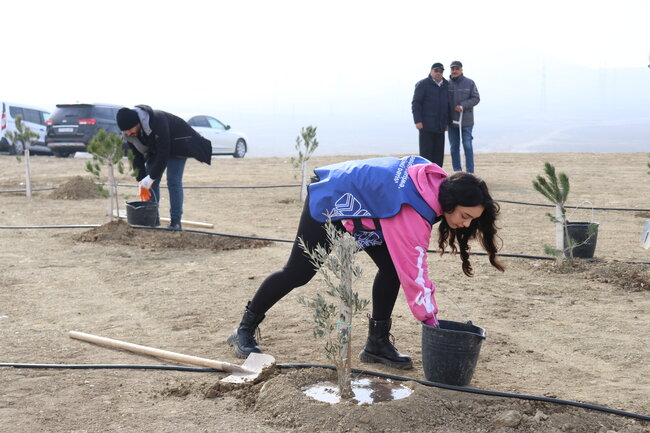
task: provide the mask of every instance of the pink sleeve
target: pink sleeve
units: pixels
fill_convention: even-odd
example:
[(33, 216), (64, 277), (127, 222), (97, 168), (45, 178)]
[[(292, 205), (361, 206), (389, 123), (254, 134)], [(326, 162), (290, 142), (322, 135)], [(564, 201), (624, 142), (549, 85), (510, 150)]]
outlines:
[(432, 228), (430, 224), (411, 207), (407, 205), (403, 205), (399, 213), (392, 217), (380, 220), (385, 241), (396, 270), (408, 304), (414, 316), (419, 320), (431, 326), (438, 325), (437, 316), (438, 310), (434, 295), (436, 286), (428, 279), (427, 252)]

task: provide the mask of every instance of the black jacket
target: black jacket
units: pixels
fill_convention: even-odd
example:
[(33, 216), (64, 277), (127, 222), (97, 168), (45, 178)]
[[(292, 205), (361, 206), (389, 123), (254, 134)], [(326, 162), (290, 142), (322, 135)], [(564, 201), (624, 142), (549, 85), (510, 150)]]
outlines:
[(135, 108), (140, 108), (148, 114), (148, 125), (143, 124), (144, 120), (141, 115), (141, 129), (137, 138), (150, 149), (143, 156), (130, 141), (129, 145), (134, 153), (134, 167), (138, 170), (137, 181), (142, 180), (146, 175), (145, 162), (153, 159), (150, 174), (151, 179), (160, 179), (167, 165), (168, 158), (176, 156), (191, 157), (209, 165), (211, 161), (212, 148), (210, 141), (204, 138), (185, 121), (177, 116), (160, 110), (154, 110), (146, 105), (139, 105)]
[(443, 84), (440, 86), (434, 82), (433, 77), (429, 76), (416, 84), (412, 102), (412, 111), (415, 124), (422, 122), (423, 126), (423, 130), (442, 133), (451, 122), (451, 108), (448, 89), (449, 82), (444, 78), (442, 78)]

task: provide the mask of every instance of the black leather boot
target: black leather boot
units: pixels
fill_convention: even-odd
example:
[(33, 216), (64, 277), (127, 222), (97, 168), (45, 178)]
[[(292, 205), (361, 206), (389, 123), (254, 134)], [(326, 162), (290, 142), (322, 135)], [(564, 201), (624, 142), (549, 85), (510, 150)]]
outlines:
[(248, 307), (251, 303), (249, 302), (246, 308), (238, 328), (227, 338), (227, 343), (233, 347), (236, 356), (243, 359), (248, 357), (249, 353), (262, 353), (255, 338), (255, 333), (258, 325), (262, 322), (266, 315), (253, 313)]
[(393, 345), (389, 340), (392, 323), (391, 319), (383, 320), (375, 320), (369, 317), (369, 327), (368, 338), (364, 350), (360, 353), (359, 358), (363, 363), (381, 363), (393, 368), (408, 369), (413, 367), (412, 359), (408, 356), (401, 354)]

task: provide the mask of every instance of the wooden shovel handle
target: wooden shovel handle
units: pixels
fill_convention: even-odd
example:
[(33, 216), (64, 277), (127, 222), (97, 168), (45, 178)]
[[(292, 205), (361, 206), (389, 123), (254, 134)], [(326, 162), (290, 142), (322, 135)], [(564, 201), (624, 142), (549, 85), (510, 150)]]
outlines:
[(104, 346), (115, 348), (177, 362), (191, 365), (211, 368), (217, 370), (233, 373), (256, 373), (237, 365), (225, 362), (192, 356), (140, 345), (80, 332), (70, 331), (68, 335), (72, 338)]

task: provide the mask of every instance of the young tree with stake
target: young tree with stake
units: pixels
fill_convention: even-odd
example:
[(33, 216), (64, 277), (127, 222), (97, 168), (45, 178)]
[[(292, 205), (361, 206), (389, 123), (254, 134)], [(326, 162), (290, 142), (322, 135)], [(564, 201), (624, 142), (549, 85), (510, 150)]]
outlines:
[(12, 142), (22, 142), (24, 145), (25, 167), (26, 177), (26, 196), (30, 199), (32, 195), (31, 180), (30, 155), (30, 148), (32, 140), (39, 137), (37, 133), (33, 132), (30, 128), (23, 123), (22, 115), (17, 115), (15, 119), (16, 131), (10, 131), (5, 134)]
[(296, 138), (296, 143), (295, 147), (298, 152), (298, 158), (291, 158), (295, 168), (300, 168), (301, 172), (301, 201), (304, 202), (307, 196), (307, 163), (311, 156), (318, 146), (318, 142), (315, 137), (317, 128), (310, 125), (301, 129), (301, 135)]
[(116, 167), (120, 174), (124, 174), (123, 151), (123, 142), (119, 135), (112, 133), (107, 133), (104, 129), (100, 129), (98, 133), (90, 141), (86, 150), (94, 157), (92, 161), (87, 162), (85, 169), (94, 176), (96, 180), (100, 180), (101, 171), (103, 166), (107, 166), (108, 176), (108, 193), (104, 190), (102, 186), (98, 184), (98, 189), (104, 196), (109, 198), (107, 211), (111, 222), (116, 214), (119, 219), (119, 203), (117, 191), (117, 185), (114, 171)]
[(352, 318), (367, 307), (369, 300), (360, 299), (358, 293), (354, 292), (352, 288), (354, 280), (358, 279), (361, 274), (361, 268), (355, 264), (355, 254), (359, 249), (357, 242), (350, 234), (337, 230), (329, 220), (325, 226), (330, 252), (323, 245), (318, 245), (311, 251), (302, 238), (297, 239), (300, 246), (318, 271), (323, 277), (328, 288), (326, 294), (338, 300), (338, 307), (332, 303), (328, 303), (320, 293), (311, 300), (307, 300), (303, 297), (299, 298), (300, 302), (313, 310), (315, 324), (314, 337), (327, 337), (325, 345), (326, 356), (335, 363), (337, 372), (339, 395), (345, 400), (353, 397), (351, 373)]

